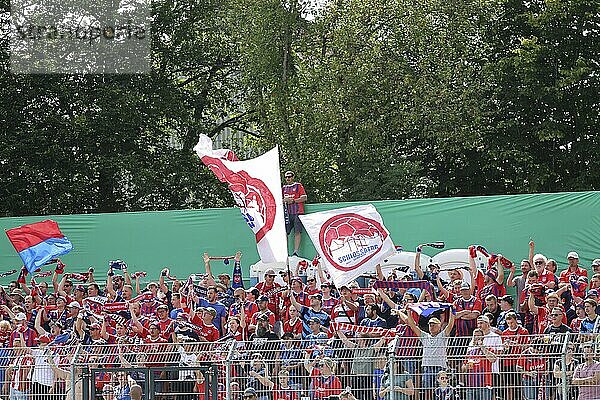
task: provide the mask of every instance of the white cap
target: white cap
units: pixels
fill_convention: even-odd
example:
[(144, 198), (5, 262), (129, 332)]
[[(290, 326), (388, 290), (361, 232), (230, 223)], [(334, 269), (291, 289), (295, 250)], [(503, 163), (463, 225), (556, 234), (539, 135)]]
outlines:
[(574, 251), (572, 251), (568, 253), (567, 257), (568, 259), (570, 258), (579, 259), (578, 253)]
[(80, 304), (76, 301), (71, 301), (73, 302), (69, 303), (68, 307), (73, 307), (82, 308)]
[(15, 319), (19, 321), (26, 320), (26, 315), (24, 313), (20, 312), (15, 315)]

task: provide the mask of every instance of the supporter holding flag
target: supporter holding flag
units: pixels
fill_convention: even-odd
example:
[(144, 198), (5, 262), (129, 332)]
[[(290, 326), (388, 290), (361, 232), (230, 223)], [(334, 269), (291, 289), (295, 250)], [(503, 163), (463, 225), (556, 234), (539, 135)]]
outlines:
[(48, 261), (69, 253), (73, 248), (72, 243), (63, 235), (55, 221), (48, 220), (34, 223), (7, 230), (6, 234), (21, 258), (28, 272), (32, 274), (43, 266)]
[(431, 400), (432, 394), (435, 384), (437, 374), (442, 370), (447, 368), (447, 340), (453, 328), (455, 320), (453, 308), (451, 309), (447, 326), (443, 330), (441, 321), (436, 317), (430, 318), (428, 322), (429, 332), (422, 331), (414, 320), (412, 313), (409, 311), (405, 314), (401, 316), (413, 331), (420, 339), (423, 346), (423, 353), (422, 364), (423, 372), (422, 383), (425, 390), (425, 400)]

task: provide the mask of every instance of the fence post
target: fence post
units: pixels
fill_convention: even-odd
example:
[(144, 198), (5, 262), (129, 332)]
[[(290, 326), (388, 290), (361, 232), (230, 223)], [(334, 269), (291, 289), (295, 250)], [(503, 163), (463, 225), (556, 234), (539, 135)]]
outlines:
[[(71, 400), (80, 400), (75, 398), (76, 387), (76, 383), (78, 379), (76, 377), (77, 366), (79, 362), (79, 355), (82, 344), (80, 342), (76, 347), (71, 364), (71, 392), (70, 396)], [(86, 395), (84, 393), (84, 398), (86, 398), (87, 399)], [(83, 375), (82, 378), (83, 380)]]
[(237, 341), (231, 339), (226, 359), (225, 358), (226, 374), (226, 380), (225, 384), (226, 388), (226, 400), (231, 400), (232, 396), (231, 395), (231, 384), (232, 378), (231, 373), (232, 361), (234, 353), (235, 347), (236, 349)]
[(561, 358), (561, 374), (562, 382), (561, 386), (562, 398), (563, 400), (567, 400), (568, 389), (567, 380), (567, 370), (566, 353), (570, 337), (570, 336), (567, 332), (564, 336), (564, 342), (562, 347)]
[(396, 354), (396, 350), (398, 343), (398, 336), (395, 336), (388, 347), (388, 364), (390, 392), (390, 400), (395, 400), (395, 378), (396, 370), (395, 372)]

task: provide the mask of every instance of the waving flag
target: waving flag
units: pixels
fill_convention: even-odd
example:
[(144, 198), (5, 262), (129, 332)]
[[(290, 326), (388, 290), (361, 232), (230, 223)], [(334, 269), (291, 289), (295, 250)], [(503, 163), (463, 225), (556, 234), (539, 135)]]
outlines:
[(388, 232), (384, 226), (381, 217), (373, 205), (355, 206), (309, 214), (299, 216), (310, 238), (321, 257), (321, 261), (329, 273), (335, 285), (339, 287), (351, 281), (363, 273), (374, 271), (377, 264), (386, 257), (396, 251)]
[(69, 253), (73, 247), (71, 242), (63, 235), (55, 221), (49, 220), (42, 221), (7, 230), (6, 234), (21, 258), (29, 273), (33, 273), (50, 260)]
[(418, 316), (427, 317), (440, 310), (444, 310), (451, 309), (452, 304), (448, 303), (432, 302), (424, 302), (420, 303), (415, 303), (408, 306), (408, 308), (415, 312)]
[(283, 262), (287, 261), (287, 237), (285, 231), (283, 202), (281, 194), (281, 186), (279, 162), (279, 156), (277, 147), (259, 157), (240, 162), (232, 151), (226, 149), (212, 150), (212, 141), (207, 135), (201, 135), (198, 143), (194, 149), (205, 165), (210, 168), (221, 182), (227, 183), (237, 205), (240, 209), (244, 219), (255, 235), (259, 255), (262, 263)]

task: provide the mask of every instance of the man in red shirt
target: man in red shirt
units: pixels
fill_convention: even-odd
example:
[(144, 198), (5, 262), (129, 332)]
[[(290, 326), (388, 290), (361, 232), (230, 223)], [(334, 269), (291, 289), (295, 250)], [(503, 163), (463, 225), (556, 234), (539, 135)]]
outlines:
[(196, 325), (200, 327), (200, 332), (198, 332), (200, 341), (211, 342), (217, 341), (220, 337), (220, 332), (213, 323), (213, 320), (217, 313), (215, 309), (211, 307), (206, 308), (200, 308), (201, 312), (200, 316), (198, 315), (199, 313), (192, 312), (191, 322)]
[(571, 281), (577, 281), (579, 277), (587, 277), (588, 275), (587, 270), (582, 268), (578, 266), (579, 258), (578, 253), (572, 251), (567, 254), (568, 264), (569, 264), (568, 268), (560, 273), (559, 282), (569, 283)]
[(509, 312), (506, 316), (507, 329), (503, 331), (501, 335), (505, 351), (502, 360), (502, 368), (504, 380), (502, 387), (506, 388), (504, 398), (507, 400), (520, 400), (519, 386), (521, 381), (519, 372), (517, 370), (517, 363), (524, 346), (529, 340), (529, 332), (522, 326), (518, 322), (517, 315), (513, 312)]
[(289, 236), (293, 228), (295, 232), (294, 241), (294, 250), (293, 255), (296, 256), (300, 246), (301, 240), (302, 225), (298, 215), (304, 214), (304, 204), (307, 200), (307, 196), (303, 184), (294, 181), (295, 175), (293, 171), (286, 171), (284, 176), (286, 183), (282, 188), (286, 219), (286, 231)]
[(281, 319), (279, 305), (282, 292), (278, 292), (278, 288), (282, 288), (280, 284), (274, 281), (276, 274), (272, 268), (270, 268), (265, 271), (264, 277), (264, 281), (259, 282), (256, 286), (262, 296), (266, 296), (268, 299), (267, 307), (274, 315), (275, 322), (274, 331), (279, 334), (281, 331)]

